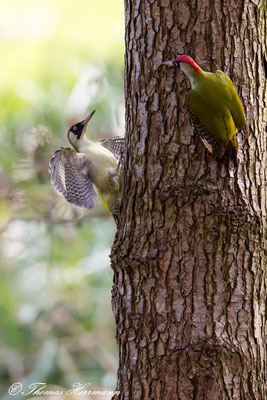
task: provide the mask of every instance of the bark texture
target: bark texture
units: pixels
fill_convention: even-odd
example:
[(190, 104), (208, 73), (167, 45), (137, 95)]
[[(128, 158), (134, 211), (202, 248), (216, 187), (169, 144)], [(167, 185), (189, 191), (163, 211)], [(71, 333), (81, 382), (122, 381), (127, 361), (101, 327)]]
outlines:
[[(111, 255), (114, 274), (114, 282), (112, 303), (117, 325), (117, 336), (120, 357), (117, 389), (121, 393), (113, 399), (156, 399), (160, 400), (221, 399), (264, 399), (265, 354), (264, 349), (264, 308), (265, 304), (264, 269), (266, 265), (266, 161), (266, 3), (255, 0), (188, 0), (125, 0), (126, 28), (125, 86), (126, 108), (126, 139), (128, 152), (120, 223)], [(206, 71), (221, 69), (231, 77), (240, 95), (247, 118), (246, 128), (238, 135), (239, 147), (236, 163), (230, 156), (219, 160), (208, 154), (199, 139), (193, 135), (186, 109), (186, 97), (190, 84), (184, 73), (158, 65), (164, 60), (174, 59), (179, 54), (189, 54)]]

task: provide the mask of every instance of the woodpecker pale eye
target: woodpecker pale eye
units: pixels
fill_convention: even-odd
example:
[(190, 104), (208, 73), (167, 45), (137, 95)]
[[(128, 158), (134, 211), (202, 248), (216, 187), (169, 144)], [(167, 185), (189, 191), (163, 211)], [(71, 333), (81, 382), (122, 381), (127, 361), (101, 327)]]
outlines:
[(83, 129), (84, 125), (81, 123), (73, 125), (70, 129), (70, 132), (77, 137), (78, 140), (81, 136)]

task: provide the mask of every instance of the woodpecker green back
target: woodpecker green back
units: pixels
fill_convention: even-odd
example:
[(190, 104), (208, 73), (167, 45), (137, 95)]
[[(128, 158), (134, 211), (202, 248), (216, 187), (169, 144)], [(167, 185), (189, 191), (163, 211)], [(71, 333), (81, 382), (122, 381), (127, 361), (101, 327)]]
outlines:
[(232, 82), (225, 73), (219, 70), (214, 73), (205, 72), (196, 64), (192, 58), (187, 55), (180, 55), (173, 61), (168, 61), (161, 63), (166, 65), (181, 69), (190, 78), (191, 88), (188, 94), (187, 104), (188, 106), (190, 119), (193, 125), (195, 134), (199, 134), (204, 144), (210, 152), (216, 151), (219, 155), (223, 154), (225, 149), (231, 144), (237, 150), (236, 130), (244, 127), (245, 123), (245, 116), (241, 102)]
[(222, 142), (222, 143), (226, 149), (230, 142), (233, 147), (237, 148), (236, 132), (237, 128), (242, 128), (245, 124), (245, 117), (241, 102), (231, 80), (221, 71), (216, 71), (216, 73), (210, 73), (202, 71), (197, 73), (197, 81), (196, 86), (189, 91), (187, 101), (189, 107), (195, 116), (207, 131), (209, 131), (216, 140)]

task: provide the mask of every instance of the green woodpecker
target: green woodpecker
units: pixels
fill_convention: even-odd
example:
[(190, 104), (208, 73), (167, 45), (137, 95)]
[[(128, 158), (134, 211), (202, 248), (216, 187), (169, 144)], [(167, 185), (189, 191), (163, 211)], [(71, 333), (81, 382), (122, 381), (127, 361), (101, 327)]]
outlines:
[(69, 202), (81, 207), (89, 208), (93, 208), (95, 202), (98, 198), (93, 187), (93, 183), (96, 187), (99, 195), (106, 208), (113, 216), (116, 223), (118, 223), (119, 201), (119, 193), (122, 175), (121, 166), (124, 149), (124, 139), (120, 137), (116, 137), (95, 143), (87, 139), (86, 134), (86, 128), (95, 111), (93, 111), (87, 118), (80, 122), (75, 124), (68, 130), (67, 137), (73, 149), (67, 148), (62, 148), (54, 152), (49, 164), (49, 171), (51, 174), (51, 181), (58, 191), (62, 193)]
[(244, 127), (245, 123), (245, 117), (242, 105), (240, 100), (231, 80), (227, 76), (224, 72), (217, 70), (215, 73), (205, 72), (194, 62), (192, 58), (186, 55), (180, 55), (173, 61), (167, 61), (162, 63), (176, 68), (180, 68), (190, 79), (191, 87), (188, 94), (187, 103), (191, 122), (195, 133), (200, 135), (202, 141), (211, 154), (214, 151), (220, 154), (224, 153), (224, 151), (230, 144), (237, 150), (236, 130)]

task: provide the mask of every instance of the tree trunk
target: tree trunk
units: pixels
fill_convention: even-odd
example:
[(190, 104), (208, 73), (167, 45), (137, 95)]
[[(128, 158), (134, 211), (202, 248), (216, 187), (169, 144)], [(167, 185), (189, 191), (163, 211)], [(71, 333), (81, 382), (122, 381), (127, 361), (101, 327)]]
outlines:
[[(265, 4), (259, 1), (235, 0), (172, 1), (168, 0), (125, 0), (126, 18), (126, 54), (125, 79), (127, 156), (121, 218), (112, 252), (112, 266), (114, 271), (113, 308), (117, 325), (117, 338), (119, 346), (119, 364), (117, 389), (121, 393), (113, 399), (156, 399), (160, 400), (219, 399), (264, 399), (264, 373), (265, 361), (263, 335), (264, 331), (264, 267), (266, 263), (266, 123), (264, 119), (267, 65), (264, 61), (266, 54), (266, 23)], [(186, 97), (190, 86), (188, 78), (181, 72), (158, 65), (165, 60), (173, 59), (179, 54), (189, 54), (204, 70), (211, 71), (222, 69), (230, 76), (241, 98), (247, 118), (246, 129), (238, 134), (239, 148), (236, 161), (231, 156), (218, 159), (207, 152), (198, 137), (194, 136), (186, 108)]]

